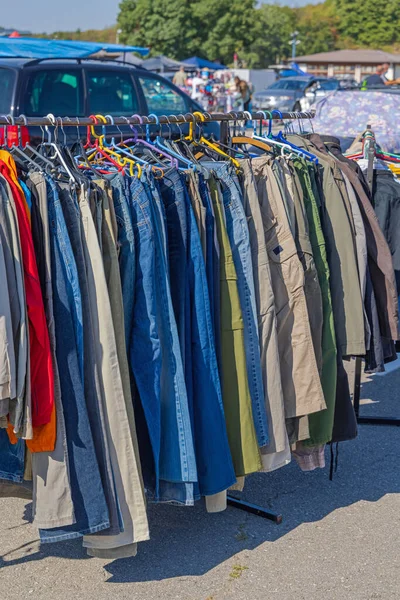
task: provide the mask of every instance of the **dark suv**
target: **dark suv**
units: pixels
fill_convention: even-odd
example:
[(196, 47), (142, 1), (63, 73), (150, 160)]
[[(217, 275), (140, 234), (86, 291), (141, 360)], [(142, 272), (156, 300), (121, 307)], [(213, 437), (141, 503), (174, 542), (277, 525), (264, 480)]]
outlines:
[[(16, 116), (23, 114), (28, 117), (41, 117), (51, 113), (56, 116), (85, 117), (98, 114), (116, 116), (129, 116), (136, 114), (174, 115), (203, 110), (201, 106), (168, 80), (144, 69), (136, 68), (121, 62), (87, 59), (0, 59), (0, 115), (9, 115)], [(29, 133), (32, 142), (41, 141), (43, 133), (40, 128), (31, 126)], [(209, 123), (204, 126), (206, 134), (218, 135), (219, 127), (217, 123)], [(77, 128), (66, 127), (65, 131), (70, 141), (77, 138)], [(120, 136), (118, 128), (106, 128), (110, 135)], [(131, 132), (129, 127), (121, 127), (125, 137)], [(170, 134), (168, 127), (163, 126), (162, 132), (165, 136)], [(86, 128), (80, 127), (80, 134), (83, 138), (86, 134)], [(171, 126), (173, 134), (179, 132), (176, 126)], [(185, 133), (189, 127), (184, 125), (182, 129)], [(156, 127), (151, 125), (151, 131), (155, 133)]]

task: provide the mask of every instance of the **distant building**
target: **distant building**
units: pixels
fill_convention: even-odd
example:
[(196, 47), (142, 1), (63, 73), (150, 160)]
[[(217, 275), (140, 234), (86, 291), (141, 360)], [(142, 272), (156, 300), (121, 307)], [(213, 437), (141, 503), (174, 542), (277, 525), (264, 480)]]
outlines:
[(312, 75), (335, 77), (340, 79), (347, 78), (355, 79), (357, 82), (361, 82), (365, 77), (374, 73), (377, 65), (386, 62), (390, 64), (390, 69), (387, 75), (389, 79), (400, 77), (400, 55), (388, 53), (380, 50), (375, 50), (361, 49), (359, 50), (343, 50), (319, 53), (311, 55), (300, 56), (296, 57), (296, 61), (300, 68)]

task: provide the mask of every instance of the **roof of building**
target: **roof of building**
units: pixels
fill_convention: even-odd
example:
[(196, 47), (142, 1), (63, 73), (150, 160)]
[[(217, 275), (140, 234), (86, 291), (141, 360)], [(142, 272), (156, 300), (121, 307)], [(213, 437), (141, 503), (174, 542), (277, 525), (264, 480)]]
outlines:
[(400, 55), (388, 53), (381, 50), (360, 49), (356, 50), (341, 50), (329, 52), (324, 52), (315, 54), (296, 57), (296, 61), (308, 63), (309, 62), (339, 64), (337, 63), (350, 64), (378, 64), (384, 62), (400, 64)]

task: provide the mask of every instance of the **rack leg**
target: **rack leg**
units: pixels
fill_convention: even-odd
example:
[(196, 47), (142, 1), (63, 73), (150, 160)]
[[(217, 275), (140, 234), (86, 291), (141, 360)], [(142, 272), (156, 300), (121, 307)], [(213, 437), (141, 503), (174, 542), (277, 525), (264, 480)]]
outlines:
[(271, 520), (277, 524), (281, 524), (283, 519), (282, 515), (269, 511), (263, 508), (253, 504), (240, 500), (228, 495), (227, 500), (228, 505), (252, 514)]
[(355, 360), (354, 388), (353, 397), (354, 410), (356, 415), (357, 421), (359, 418), (360, 401), (361, 387), (361, 369), (362, 359), (358, 357)]
[(360, 416), (357, 420), (358, 424), (381, 425), (400, 426), (400, 418), (396, 417), (388, 417)]

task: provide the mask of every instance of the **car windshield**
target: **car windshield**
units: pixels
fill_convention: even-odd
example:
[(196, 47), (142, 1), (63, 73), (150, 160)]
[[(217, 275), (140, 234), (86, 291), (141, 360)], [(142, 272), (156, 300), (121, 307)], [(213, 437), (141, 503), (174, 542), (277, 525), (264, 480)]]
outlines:
[(11, 113), (11, 107), (14, 87), (16, 75), (14, 71), (10, 69), (4, 68), (0, 68), (0, 91), (1, 89), (0, 98), (0, 114), (7, 114)]
[(291, 90), (295, 90), (295, 91), (304, 89), (307, 86), (308, 80), (305, 81), (301, 80), (289, 80), (281, 79), (270, 86), (266, 89), (274, 89)]
[(338, 85), (338, 81), (336, 80), (327, 80), (323, 81), (320, 81), (319, 84), (319, 89), (326, 91), (332, 91), (337, 89)]

